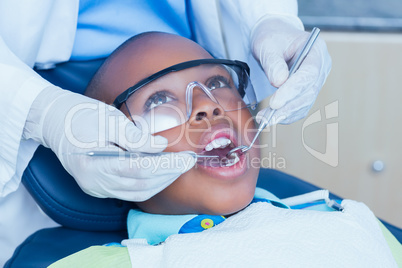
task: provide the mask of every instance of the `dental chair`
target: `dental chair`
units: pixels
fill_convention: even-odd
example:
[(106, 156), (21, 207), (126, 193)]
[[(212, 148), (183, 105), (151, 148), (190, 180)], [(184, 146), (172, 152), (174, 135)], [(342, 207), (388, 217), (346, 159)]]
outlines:
[[(118, 242), (127, 238), (126, 223), (126, 217), (129, 210), (136, 207), (133, 203), (114, 199), (100, 199), (85, 194), (79, 187), (75, 181), (64, 169), (55, 155), (50, 149), (40, 146), (35, 153), (24, 173), (22, 180), (26, 188), (46, 214), (62, 226), (39, 230), (26, 239), (15, 251), (12, 257), (6, 264), (5, 268), (16, 267), (45, 267), (58, 260), (93, 245), (101, 245), (112, 242)], [(56, 85), (82, 94), (88, 82), (98, 68), (102, 64), (103, 60), (83, 62), (71, 62), (60, 64), (54, 69), (45, 71), (38, 71), (43, 77)], [(320, 189), (318, 187), (294, 177), (276, 170), (268, 169), (261, 169), (257, 185), (268, 190), (280, 198), (284, 198), (309, 192)], [(383, 223), (402, 244), (402, 230), (385, 222)], [(340, 199), (340, 198), (330, 193), (330, 199)]]

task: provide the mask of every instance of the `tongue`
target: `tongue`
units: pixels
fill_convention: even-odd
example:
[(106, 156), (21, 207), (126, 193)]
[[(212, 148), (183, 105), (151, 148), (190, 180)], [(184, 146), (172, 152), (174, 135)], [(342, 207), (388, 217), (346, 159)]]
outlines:
[(227, 153), (231, 150), (229, 146), (228, 147), (221, 149), (220, 148), (214, 149), (210, 151), (206, 151), (202, 153), (205, 155), (217, 155), (221, 158), (226, 157)]
[(224, 167), (227, 160), (227, 152), (228, 154), (231, 149), (229, 145), (228, 147), (221, 149), (214, 149), (210, 151), (204, 151), (202, 154), (202, 155), (219, 156), (219, 158), (214, 157), (208, 158), (203, 158), (198, 160), (198, 164), (199, 164), (212, 167)]

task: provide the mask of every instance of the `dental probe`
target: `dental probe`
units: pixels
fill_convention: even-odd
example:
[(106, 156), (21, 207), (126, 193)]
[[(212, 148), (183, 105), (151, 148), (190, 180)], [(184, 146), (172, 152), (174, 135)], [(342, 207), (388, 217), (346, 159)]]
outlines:
[[(226, 154), (227, 158), (232, 158), (236, 155), (242, 154), (249, 150), (253, 145), (257, 139), (260, 134), (265, 128), (271, 120), (273, 116), (276, 111), (275, 109), (271, 109), (269, 114), (267, 114), (269, 109), (267, 109), (264, 114), (262, 118), (256, 134), (253, 139), (249, 146), (241, 145), (231, 150)], [(293, 64), (290, 69), (288, 79), (296, 72), (310, 51), (320, 32), (320, 28), (314, 27), (310, 34), (308, 39), (302, 50)]]
[[(88, 151), (90, 152), (78, 153), (71, 153), (69, 154), (84, 155), (91, 157), (125, 157), (136, 158), (154, 156), (162, 156), (164, 155), (175, 154), (172, 152), (148, 153), (144, 152), (138, 152), (118, 151)], [(194, 152), (187, 152), (190, 154), (195, 158), (219, 158), (219, 156), (213, 155), (201, 155), (197, 154)]]

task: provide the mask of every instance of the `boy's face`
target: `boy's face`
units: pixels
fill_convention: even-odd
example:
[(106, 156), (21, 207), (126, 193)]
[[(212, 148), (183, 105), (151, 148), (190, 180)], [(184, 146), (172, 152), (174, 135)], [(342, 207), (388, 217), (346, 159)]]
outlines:
[[(249, 160), (258, 157), (259, 151), (253, 148), (245, 155), (241, 156), (239, 162), (232, 166), (227, 167), (219, 165), (213, 167), (200, 163), (190, 170), (182, 175), (167, 188), (149, 200), (138, 204), (145, 211), (161, 214), (187, 214), (191, 213), (227, 215), (239, 211), (249, 204), (253, 197), (256, 185), (259, 169), (250, 165)], [(247, 109), (230, 112), (224, 112), (217, 116), (211, 116), (200, 122), (192, 121), (178, 127), (161, 132), (157, 134), (167, 138), (169, 143), (166, 152), (193, 151), (201, 155), (205, 150), (206, 146), (215, 140), (229, 139), (235, 147), (252, 139), (252, 132), (246, 130), (254, 128), (250, 114)], [(194, 98), (195, 108), (210, 111), (218, 107), (206, 97)]]
[[(197, 163), (195, 167), (183, 174), (174, 182), (164, 190), (147, 201), (137, 203), (140, 208), (149, 213), (162, 214), (206, 214), (227, 215), (237, 212), (249, 204), (253, 197), (259, 170), (259, 167), (253, 167), (250, 161), (259, 157), (259, 149), (252, 148), (246, 155), (241, 156), (237, 163), (231, 166), (217, 165), (207, 161)], [(230, 146), (249, 145), (255, 133), (255, 127), (250, 112), (246, 109), (235, 110), (229, 111), (211, 99), (199, 88), (195, 87), (193, 92), (192, 111), (188, 121), (178, 126), (156, 133), (168, 139), (169, 144), (165, 151), (170, 152), (193, 151), (199, 154), (226, 154)], [(131, 75), (127, 77), (127, 85), (131, 85), (148, 76), (172, 65), (195, 59), (211, 58), (212, 57), (197, 45), (191, 42), (185, 42), (180, 38), (168, 38), (164, 43), (164, 52), (156, 49), (139, 63), (129, 66)], [(156, 83), (152, 83), (135, 93), (135, 97), (126, 103), (131, 113), (141, 110), (153, 100), (158, 92), (172, 91), (178, 96), (184, 96), (188, 84), (193, 81), (208, 83), (211, 72), (221, 72), (224, 77), (224, 71), (201, 66), (170, 74), (165, 76)], [(235, 93), (225, 93), (226, 100), (238, 97)], [(225, 149), (218, 148), (210, 149), (222, 143), (221, 147), (225, 147), (224, 142), (231, 144)], [(121, 109), (124, 113), (128, 114), (127, 109)], [(167, 96), (163, 96), (163, 101), (167, 100)], [(152, 43), (147, 45), (151, 47)]]

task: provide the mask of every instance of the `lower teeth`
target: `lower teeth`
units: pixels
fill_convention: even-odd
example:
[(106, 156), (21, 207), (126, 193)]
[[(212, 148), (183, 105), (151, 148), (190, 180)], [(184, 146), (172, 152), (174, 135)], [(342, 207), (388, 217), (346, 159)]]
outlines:
[(228, 167), (232, 166), (239, 162), (240, 159), (237, 155), (233, 158), (226, 158), (223, 162), (223, 166)]

